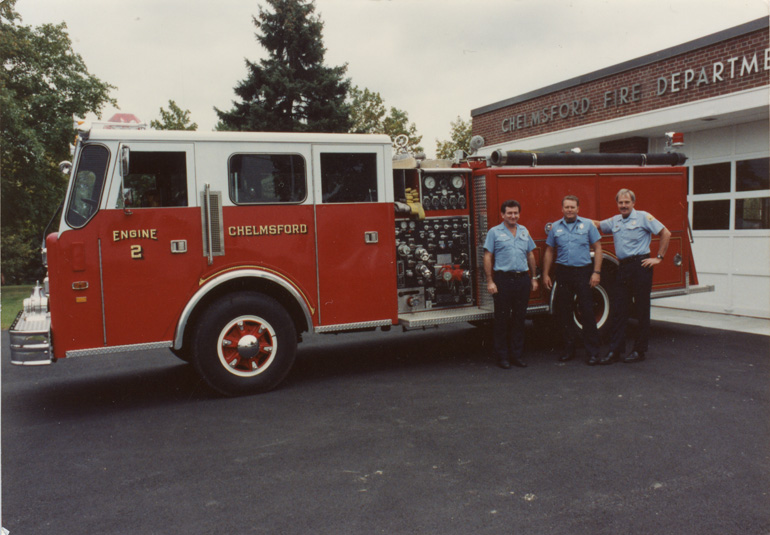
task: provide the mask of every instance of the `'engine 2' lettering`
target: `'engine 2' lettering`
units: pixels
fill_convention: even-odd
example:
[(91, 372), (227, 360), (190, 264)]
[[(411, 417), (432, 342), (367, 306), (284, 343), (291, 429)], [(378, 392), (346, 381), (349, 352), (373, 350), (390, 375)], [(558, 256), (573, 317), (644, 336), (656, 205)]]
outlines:
[(112, 231), (113, 242), (116, 242), (127, 239), (146, 239), (157, 240), (157, 229), (137, 229), (135, 230), (116, 230)]
[(228, 234), (233, 237), (240, 236), (260, 236), (269, 235), (292, 234), (308, 234), (308, 228), (306, 224), (285, 224), (287, 225), (234, 226), (228, 227)]

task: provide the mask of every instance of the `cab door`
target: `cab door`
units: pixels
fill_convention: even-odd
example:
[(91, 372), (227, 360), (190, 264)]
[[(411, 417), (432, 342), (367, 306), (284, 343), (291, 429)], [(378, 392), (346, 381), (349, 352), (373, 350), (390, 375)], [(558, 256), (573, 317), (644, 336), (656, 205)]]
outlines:
[(203, 268), (201, 212), (196, 206), (194, 152), (193, 144), (167, 143), (132, 143), (121, 145), (129, 149), (129, 166), (127, 175), (121, 177), (117, 169), (114, 174), (107, 205), (101, 214), (100, 235), (103, 270), (103, 293), (106, 345), (114, 346), (171, 341), (173, 337), (176, 319), (195, 286)]
[(375, 145), (347, 146), (318, 145), (313, 147), (313, 174), (314, 178), (319, 306), (319, 321), (322, 326), (338, 326), (347, 324), (390, 325), (397, 320), (397, 280), (395, 270), (395, 217), (392, 199), (392, 183), (385, 178), (384, 147)]

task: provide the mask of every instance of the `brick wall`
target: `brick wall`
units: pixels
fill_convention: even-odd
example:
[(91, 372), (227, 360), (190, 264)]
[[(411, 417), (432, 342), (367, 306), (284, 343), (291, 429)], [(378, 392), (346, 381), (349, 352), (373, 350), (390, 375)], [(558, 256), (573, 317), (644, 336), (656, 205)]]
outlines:
[[(499, 109), (475, 115), (472, 122), (472, 133), (484, 136), (486, 146), (627, 116), (768, 85), (770, 72), (766, 68), (768, 61), (768, 31), (763, 29), (656, 62), (575, 86), (543, 95)], [(722, 64), (721, 80), (715, 80), (715, 67), (719, 76), (719, 63)]]

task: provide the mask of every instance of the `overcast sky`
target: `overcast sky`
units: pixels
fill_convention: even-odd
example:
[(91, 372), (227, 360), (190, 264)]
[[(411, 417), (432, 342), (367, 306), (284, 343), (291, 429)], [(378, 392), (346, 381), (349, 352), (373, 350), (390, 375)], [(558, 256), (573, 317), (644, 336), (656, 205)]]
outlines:
[[(768, 0), (316, 0), (316, 10), (323, 22), (327, 66), (347, 65), (352, 84), (381, 93), (386, 105), (405, 110), (423, 138), (422, 144), (429, 156), (435, 152), (435, 139), (449, 139), (450, 122), (459, 116), (469, 120), (470, 110), (695, 39), (768, 15)], [(257, 62), (265, 53), (255, 39), (252, 17), (265, 2), (237, 0), (17, 0), (16, 8), (26, 25), (66, 22), (75, 51), (81, 55), (91, 73), (118, 88), (113, 92), (121, 111), (133, 113), (146, 122), (159, 118), (159, 110), (173, 100), (183, 109), (189, 109), (200, 130), (212, 130), (218, 119), (213, 108), (229, 110), (235, 97), (232, 87), (246, 76), (244, 58)], [(107, 120), (117, 109), (107, 108), (102, 118)]]

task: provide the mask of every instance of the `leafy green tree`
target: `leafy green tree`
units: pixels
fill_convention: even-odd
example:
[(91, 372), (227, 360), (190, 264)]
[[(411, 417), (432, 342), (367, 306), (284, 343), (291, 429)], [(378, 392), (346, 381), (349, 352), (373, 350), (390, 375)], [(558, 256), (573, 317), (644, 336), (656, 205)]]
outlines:
[(4, 0), (0, 5), (0, 106), (2, 117), (0, 132), (3, 148), (0, 158), (2, 197), (2, 213), (1, 220), (3, 236), (2, 270), (6, 282), (28, 282), (41, 276), (39, 249), (45, 227), (63, 198), (67, 181), (58, 168), (58, 162), (71, 158), (69, 147), (75, 136), (73, 115), (83, 116), (90, 112), (98, 114), (106, 103), (116, 104), (108, 94), (114, 87), (101, 81), (89, 73), (80, 55), (74, 52), (65, 24), (45, 24), (34, 28), (21, 24), (20, 16), (15, 11), (15, 0)]
[(422, 136), (417, 134), (416, 124), (410, 123), (407, 112), (391, 107), (388, 115), (383, 122), (383, 127), (384, 133), (390, 136), (392, 140), (401, 135), (406, 135), (409, 140), (406, 146), (407, 152), (414, 154), (422, 152), (424, 150), (420, 144)]
[(410, 139), (405, 149), (412, 154), (422, 152), (423, 148), (419, 145), (423, 137), (418, 135), (415, 123), (409, 123), (408, 113), (393, 107), (387, 112), (381, 95), (366, 88), (362, 90), (355, 86), (350, 91), (350, 104), (352, 125), (350, 131), (352, 133), (370, 133), (387, 134), (393, 140), (400, 135), (405, 135)]
[(173, 100), (169, 100), (169, 110), (165, 110), (161, 107), (159, 111), (160, 115), (160, 119), (150, 121), (150, 127), (157, 130), (179, 130), (196, 131), (198, 126), (197, 123), (191, 123), (190, 114), (190, 110), (182, 110)]
[(344, 76), (348, 66), (328, 67), (324, 65), (325, 49), (322, 38), (323, 22), (314, 14), (315, 6), (314, 1), (300, 0), (266, 0), (273, 11), (259, 8), (259, 18), (251, 17), (257, 29), (256, 38), (269, 55), (257, 64), (247, 60), (248, 77), (233, 88), (241, 102), (234, 102), (230, 111), (215, 109), (219, 118), (217, 130), (347, 132), (350, 127), (349, 108), (345, 101), (350, 83)]
[(386, 109), (381, 95), (377, 92), (373, 92), (366, 88), (362, 90), (355, 86), (350, 89), (349, 97), (350, 99), (350, 111), (352, 124), (350, 128), (350, 133), (365, 133), (369, 134), (380, 133), (384, 133), (384, 129), (383, 122), (386, 115)]
[(468, 151), (470, 147), (470, 142), (472, 135), (472, 124), (470, 120), (464, 121), (459, 115), (456, 120), (450, 123), (451, 128), (450, 133), (450, 140), (446, 141), (442, 141), (436, 140), (437, 146), (436, 153), (438, 158), (453, 158), (456, 150)]

